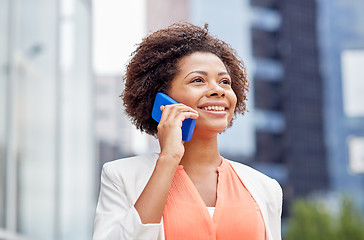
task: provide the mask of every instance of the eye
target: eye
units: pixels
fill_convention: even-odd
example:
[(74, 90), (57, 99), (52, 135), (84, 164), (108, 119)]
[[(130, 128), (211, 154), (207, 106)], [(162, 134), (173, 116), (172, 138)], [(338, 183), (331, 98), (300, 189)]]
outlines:
[(223, 84), (231, 85), (231, 80), (229, 79), (222, 79), (221, 82)]
[(199, 77), (195, 78), (190, 82), (194, 83), (192, 82), (201, 83), (203, 82), (203, 79)]

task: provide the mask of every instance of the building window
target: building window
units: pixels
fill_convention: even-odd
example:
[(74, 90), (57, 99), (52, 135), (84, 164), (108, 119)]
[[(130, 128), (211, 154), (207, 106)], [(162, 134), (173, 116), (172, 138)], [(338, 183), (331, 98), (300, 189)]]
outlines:
[(254, 112), (255, 124), (256, 129), (272, 133), (276, 133), (279, 134), (283, 132), (285, 128), (285, 119), (281, 112), (265, 110), (260, 110), (256, 109)]
[(349, 117), (364, 117), (364, 76), (364, 50), (344, 50), (341, 55), (342, 76), (343, 94), (343, 103), (345, 115)]
[(278, 11), (273, 10), (265, 8), (257, 7), (252, 7), (251, 11), (252, 11), (251, 19), (253, 27), (267, 31), (275, 31), (279, 29), (282, 21), (281, 16)]
[(357, 174), (364, 174), (364, 137), (349, 137), (348, 142), (349, 163), (349, 169), (352, 173)]
[(264, 58), (256, 58), (255, 60), (256, 68), (255, 72), (254, 77), (257, 78), (268, 81), (274, 82), (279, 81), (283, 78), (284, 74), (284, 68), (281, 62), (280, 61)]

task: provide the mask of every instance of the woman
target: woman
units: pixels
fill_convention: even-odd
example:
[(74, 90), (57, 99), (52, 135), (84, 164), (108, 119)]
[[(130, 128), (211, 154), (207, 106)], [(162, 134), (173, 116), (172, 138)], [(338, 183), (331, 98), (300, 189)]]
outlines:
[[(238, 59), (234, 50), (224, 42), (209, 35), (206, 25), (204, 29), (190, 24), (176, 24), (151, 34), (145, 38), (133, 54), (125, 75), (125, 89), (122, 96), (126, 110), (132, 121), (139, 129), (157, 137), (160, 145), (161, 153), (135, 157), (109, 162), (104, 165), (101, 178), (101, 187), (95, 220), (94, 239), (240, 239), (263, 239), (274, 240), (281, 239), (280, 219), (281, 215), (282, 193), (280, 186), (276, 181), (242, 164), (226, 160), (219, 154), (216, 136), (230, 126), (234, 115), (246, 111), (246, 96), (248, 89), (248, 81), (243, 63)], [(161, 106), (162, 116), (159, 124), (150, 117), (155, 96), (159, 92), (164, 92), (180, 104)], [(197, 119), (195, 128), (191, 141), (183, 142), (181, 128), (183, 120), (188, 118)]]

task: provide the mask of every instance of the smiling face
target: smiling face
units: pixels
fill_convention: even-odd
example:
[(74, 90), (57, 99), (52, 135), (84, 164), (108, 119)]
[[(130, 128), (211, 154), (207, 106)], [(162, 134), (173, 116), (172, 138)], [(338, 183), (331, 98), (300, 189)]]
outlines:
[(229, 124), (234, 114), (237, 98), (231, 86), (231, 79), (222, 61), (215, 55), (211, 53), (201, 52), (196, 52), (182, 58), (179, 62), (179, 71), (172, 81), (167, 94), (177, 101), (193, 108), (198, 111), (199, 115), (196, 124), (194, 135), (207, 134), (212, 133), (214, 134), (222, 132)]

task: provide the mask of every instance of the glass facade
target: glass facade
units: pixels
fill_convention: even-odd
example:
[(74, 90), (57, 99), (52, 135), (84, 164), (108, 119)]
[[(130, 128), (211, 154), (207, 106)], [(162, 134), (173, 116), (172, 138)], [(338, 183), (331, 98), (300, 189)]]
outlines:
[(21, 239), (21, 236), (30, 239), (90, 239), (95, 200), (94, 155), (92, 111), (92, 97), (93, 89), (91, 65), (91, 2), (74, 0), (31, 1), (21, 0), (0, 0), (1, 17), (0, 34), (0, 166), (0, 239)]
[(360, 0), (318, 0), (318, 10), (320, 18), (318, 20), (318, 29), (322, 62), (321, 67), (325, 90), (324, 96), (325, 100), (325, 130), (327, 151), (329, 160), (328, 165), (330, 173), (331, 190), (347, 193), (354, 197), (357, 202), (364, 210), (364, 176), (361, 171), (362, 161), (363, 155), (360, 149), (363, 145), (362, 140), (364, 136), (363, 95), (363, 74), (364, 29), (361, 24), (364, 22), (364, 2)]
[(7, 81), (6, 81), (8, 65), (7, 63), (8, 55), (8, 38), (6, 37), (8, 33), (8, 4), (9, 6), (8, 0), (0, 0), (0, 53), (0, 99), (0, 134), (0, 229), (5, 227), (5, 193), (6, 183), (5, 179), (6, 167), (5, 161), (6, 151), (5, 152), (6, 146), (6, 122), (7, 94), (6, 96), (7, 88)]

